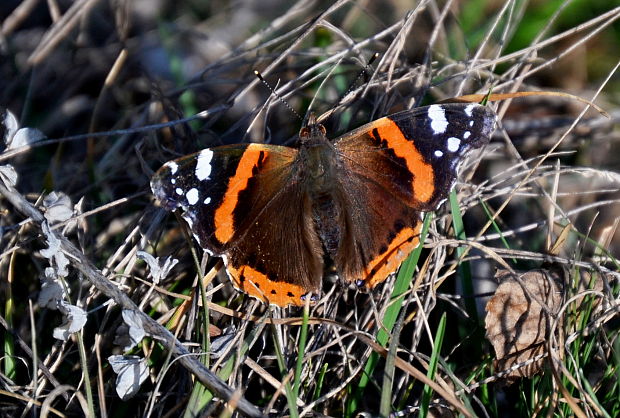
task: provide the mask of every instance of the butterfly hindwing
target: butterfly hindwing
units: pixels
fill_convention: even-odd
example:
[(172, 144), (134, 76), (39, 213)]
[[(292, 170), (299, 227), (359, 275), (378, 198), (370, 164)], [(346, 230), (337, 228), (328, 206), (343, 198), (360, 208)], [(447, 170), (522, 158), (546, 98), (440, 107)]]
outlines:
[(382, 281), (397, 269), (399, 265), (418, 244), (421, 225), (420, 211), (407, 205), (401, 200), (390, 194), (389, 190), (371, 179), (353, 174), (341, 177), (341, 187), (347, 191), (345, 203), (346, 209), (346, 220), (342, 222), (344, 229), (338, 251), (331, 255), (335, 262), (339, 277), (345, 282), (354, 282), (371, 288)]

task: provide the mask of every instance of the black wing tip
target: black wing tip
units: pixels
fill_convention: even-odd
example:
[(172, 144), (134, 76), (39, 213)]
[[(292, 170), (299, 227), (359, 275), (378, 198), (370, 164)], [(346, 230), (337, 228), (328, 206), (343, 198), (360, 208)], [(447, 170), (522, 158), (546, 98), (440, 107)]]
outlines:
[(162, 167), (152, 178), (150, 184), (151, 190), (155, 198), (161, 207), (168, 211), (173, 211), (180, 207), (180, 202), (173, 197), (176, 195), (173, 185), (170, 181), (169, 171)]

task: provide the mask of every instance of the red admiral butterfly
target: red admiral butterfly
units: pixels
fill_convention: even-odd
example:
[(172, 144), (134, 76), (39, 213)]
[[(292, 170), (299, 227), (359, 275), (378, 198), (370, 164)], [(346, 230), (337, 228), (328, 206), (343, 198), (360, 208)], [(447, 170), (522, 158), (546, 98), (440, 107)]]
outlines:
[(444, 201), (455, 181), (458, 167), (470, 150), (485, 145), (493, 132), (496, 116), (491, 109), (475, 104), (442, 104), (408, 110), (379, 119), (354, 130), (332, 141), (327, 138), (325, 128), (311, 115), (306, 126), (300, 130), (297, 148), (254, 143), (218, 146), (165, 163), (151, 180), (152, 191), (165, 209), (173, 211), (180, 208), (197, 241), (210, 254), (224, 258), (228, 275), (236, 287), (252, 296), (279, 306), (302, 305), (306, 297), (319, 295), (324, 274), (332, 268), (342, 281), (372, 288), (387, 278), (419, 243), (422, 212), (433, 211)]

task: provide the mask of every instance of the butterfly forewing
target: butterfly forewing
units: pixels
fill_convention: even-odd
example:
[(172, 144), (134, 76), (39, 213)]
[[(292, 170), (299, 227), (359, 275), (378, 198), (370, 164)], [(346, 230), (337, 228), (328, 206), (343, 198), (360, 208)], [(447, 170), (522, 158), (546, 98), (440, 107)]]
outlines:
[(445, 104), (428, 106), (401, 112), (374, 121), (338, 138), (335, 142), (346, 165), (346, 170), (358, 176), (369, 178), (378, 183), (392, 194), (410, 206), (423, 211), (433, 211), (450, 191), (456, 178), (458, 166), (471, 149), (480, 147), (488, 142), (493, 131), (496, 117), (493, 111), (487, 107), (475, 104)]
[(473, 149), (482, 147), (488, 143), (495, 127), (496, 115), (490, 108), (476, 104), (445, 104), (425, 107), (427, 117), (408, 118), (405, 111), (389, 117), (399, 128), (408, 141), (414, 142), (416, 148), (425, 161), (433, 167), (433, 193), (424, 210), (435, 210), (440, 203), (445, 200), (456, 180), (458, 167)]

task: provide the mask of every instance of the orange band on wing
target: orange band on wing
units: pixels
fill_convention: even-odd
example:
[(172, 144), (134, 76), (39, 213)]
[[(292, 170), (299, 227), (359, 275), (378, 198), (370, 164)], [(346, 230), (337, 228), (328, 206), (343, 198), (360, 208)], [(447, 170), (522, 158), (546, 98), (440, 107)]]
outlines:
[(262, 301), (268, 301), (269, 304), (274, 304), (283, 307), (290, 305), (295, 305), (300, 306), (304, 304), (303, 295), (307, 294), (309, 290), (297, 285), (281, 282), (272, 281), (264, 274), (247, 265), (243, 265), (238, 268), (234, 268), (230, 263), (227, 267), (228, 274), (236, 288)]
[(239, 193), (246, 189), (249, 180), (253, 175), (253, 170), (261, 155), (261, 150), (253, 149), (255, 144), (249, 144), (239, 161), (235, 174), (230, 180), (227, 189), (220, 206), (216, 209), (214, 221), (215, 229), (215, 236), (219, 242), (226, 243), (232, 238), (235, 232), (234, 227), (234, 211), (237, 206), (239, 198)]
[(415, 146), (413, 142), (405, 138), (400, 128), (393, 121), (388, 118), (383, 118), (379, 127), (372, 127), (378, 131), (380, 137), (387, 142), (388, 147), (399, 157), (406, 161), (407, 169), (414, 175), (414, 180), (412, 185), (413, 195), (418, 200), (422, 202), (426, 202), (430, 200), (433, 195), (435, 189), (434, 182), (434, 174), (432, 165), (425, 162), (422, 156)]
[(374, 287), (378, 284), (383, 281), (391, 274), (396, 271), (399, 266), (419, 244), (419, 239), (422, 223), (418, 222), (413, 228), (403, 228), (390, 243), (387, 250), (373, 259), (365, 269), (365, 285), (370, 288)]

